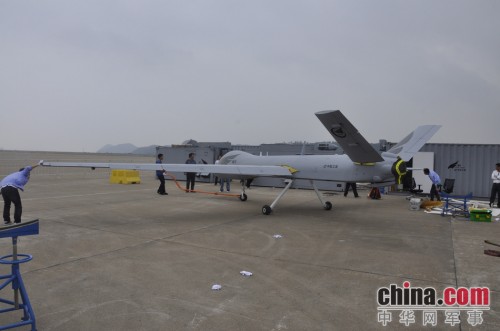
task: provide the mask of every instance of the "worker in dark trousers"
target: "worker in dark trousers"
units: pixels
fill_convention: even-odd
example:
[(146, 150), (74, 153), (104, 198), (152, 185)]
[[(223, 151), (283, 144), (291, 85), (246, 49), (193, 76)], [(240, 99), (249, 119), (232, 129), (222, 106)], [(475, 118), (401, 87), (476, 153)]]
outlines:
[(430, 200), (433, 201), (435, 196), (437, 197), (437, 201), (441, 201), (439, 192), (440, 182), (440, 178), (438, 174), (434, 171), (424, 167), (423, 171), (425, 175), (428, 175), (430, 180), (431, 180), (432, 184), (430, 192)]
[(21, 223), (22, 207), (21, 196), (20, 198), (19, 190), (24, 191), (24, 187), (30, 179), (30, 172), (39, 165), (29, 166), (22, 168), (17, 172), (11, 174), (7, 176), (0, 182), (1, 192), (4, 201), (4, 205), (3, 216), (5, 225), (11, 224), (10, 212), (11, 204), (13, 203), (15, 207), (14, 216), (14, 223)]
[(489, 205), (491, 208), (495, 201), (495, 197), (497, 196), (497, 207), (500, 208), (500, 163), (496, 163), (496, 168), (493, 172), (491, 176), (491, 178), (493, 182), (491, 192)]
[[(194, 193), (195, 180), (196, 176), (196, 172), (186, 172), (186, 192), (190, 192)], [(196, 162), (194, 159), (195, 153), (190, 153), (188, 158), (185, 163), (188, 164), (196, 164)]]
[(357, 198), (359, 197), (357, 190), (357, 187), (355, 182), (347, 182), (345, 187), (344, 196), (345, 197), (347, 197), (350, 186), (356, 199)]
[[(157, 178), (160, 180), (160, 185), (157, 191), (158, 194), (163, 195), (168, 195), (168, 194), (165, 189), (165, 180), (164, 176), (165, 170), (157, 170), (156, 173)], [(164, 155), (160, 153), (157, 157), (156, 164), (161, 164), (163, 160), (164, 156)]]

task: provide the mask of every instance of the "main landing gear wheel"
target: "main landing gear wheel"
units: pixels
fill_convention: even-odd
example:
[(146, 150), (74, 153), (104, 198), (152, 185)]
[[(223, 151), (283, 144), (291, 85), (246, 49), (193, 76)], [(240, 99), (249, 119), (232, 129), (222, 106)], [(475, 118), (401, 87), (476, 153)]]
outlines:
[(246, 197), (248, 196), (244, 193), (240, 195), (239, 198), (241, 201), (246, 201), (248, 197)]
[(262, 213), (265, 215), (270, 215), (272, 211), (271, 207), (267, 205), (264, 205), (262, 208)]
[(324, 209), (327, 210), (331, 210), (332, 208), (332, 203), (328, 201), (326, 203), (325, 201)]

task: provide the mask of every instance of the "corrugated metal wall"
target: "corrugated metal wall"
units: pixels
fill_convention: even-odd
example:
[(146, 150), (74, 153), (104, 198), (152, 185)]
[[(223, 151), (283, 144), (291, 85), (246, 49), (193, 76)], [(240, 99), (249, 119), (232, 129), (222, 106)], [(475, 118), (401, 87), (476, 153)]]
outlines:
[(492, 183), (491, 174), (495, 168), (495, 164), (500, 162), (500, 145), (457, 144), (446, 144), (428, 143), (420, 150), (423, 152), (435, 152), (435, 162), (434, 169), (440, 176), (443, 183), (446, 177), (455, 179), (454, 192), (451, 194), (460, 195), (464, 195), (471, 191), (475, 197), (489, 197)]

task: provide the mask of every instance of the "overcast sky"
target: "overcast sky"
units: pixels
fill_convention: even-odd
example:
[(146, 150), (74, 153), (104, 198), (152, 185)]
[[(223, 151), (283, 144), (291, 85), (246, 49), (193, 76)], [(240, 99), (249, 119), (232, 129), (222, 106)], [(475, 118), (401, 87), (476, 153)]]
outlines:
[(340, 109), (370, 143), (383, 139), (398, 141), (421, 124), (443, 124), (431, 142), (500, 144), (500, 0), (367, 0), (363, 1), (267, 0), (240, 1), (236, 0), (51, 0), (0, 1), (0, 149), (7, 149), (92, 152), (107, 144), (131, 143), (137, 146), (178, 144), (187, 139), (202, 141), (229, 141), (236, 144), (255, 144), (294, 141), (316, 142), (333, 140), (313, 113), (321, 110)]

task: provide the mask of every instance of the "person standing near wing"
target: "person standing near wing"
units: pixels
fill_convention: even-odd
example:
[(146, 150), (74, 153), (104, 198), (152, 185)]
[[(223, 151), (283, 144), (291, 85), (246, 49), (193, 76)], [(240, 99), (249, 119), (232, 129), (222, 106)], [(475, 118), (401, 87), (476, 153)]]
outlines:
[(355, 182), (347, 182), (345, 186), (344, 197), (347, 197), (349, 190), (350, 186), (352, 189), (353, 193), (356, 199), (357, 198), (359, 197), (357, 190), (357, 186)]
[[(19, 190), (24, 191), (24, 187), (30, 179), (30, 172), (39, 165), (38, 163), (37, 165), (29, 166), (22, 168), (17, 172), (11, 174), (2, 179), (1, 183), (0, 181), (1, 193), (4, 201), (4, 205), (3, 216), (5, 225), (11, 224), (10, 212), (11, 204), (13, 203), (15, 207), (14, 218), (14, 223), (21, 223), (22, 207), (21, 196), (20, 198)], [(40, 160), (40, 164), (43, 163)]]
[[(186, 172), (186, 192), (190, 192), (194, 193), (194, 189), (195, 183), (196, 172)], [(190, 153), (185, 163), (188, 164), (196, 164), (196, 162), (194, 159), (195, 153)]]
[[(160, 181), (160, 185), (157, 191), (158, 194), (163, 195), (168, 195), (168, 194), (165, 189), (165, 180), (164, 175), (165, 171), (163, 170), (156, 170), (156, 175), (157, 177)], [(164, 155), (160, 153), (157, 157), (156, 164), (161, 164), (163, 159), (163, 157)]]

